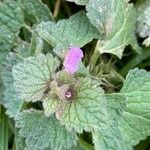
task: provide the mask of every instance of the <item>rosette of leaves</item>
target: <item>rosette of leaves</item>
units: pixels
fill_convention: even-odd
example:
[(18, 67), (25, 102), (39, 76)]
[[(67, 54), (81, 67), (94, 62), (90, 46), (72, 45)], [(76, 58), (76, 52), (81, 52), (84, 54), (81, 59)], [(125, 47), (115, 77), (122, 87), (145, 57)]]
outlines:
[[(49, 133), (53, 131), (54, 126), (50, 127), (51, 121), (54, 123), (57, 117), (56, 130), (54, 137), (57, 133), (57, 129), (59, 131), (61, 130), (70, 137), (75, 137), (75, 135), (70, 135), (70, 132), (64, 129), (61, 129), (61, 126), (57, 125), (59, 122), (67, 128), (71, 133), (75, 131), (78, 133), (82, 133), (84, 130), (88, 132), (93, 132), (93, 137), (96, 148), (99, 147), (99, 137), (102, 144), (100, 147), (108, 147), (103, 141), (107, 140), (107, 144), (109, 142), (109, 138), (106, 137), (109, 136), (109, 129), (112, 133), (112, 137), (115, 133), (121, 135), (117, 137), (111, 141), (115, 143), (110, 146), (115, 147), (118, 143), (120, 148), (121, 142), (117, 139), (123, 139), (120, 130), (115, 129), (114, 123), (117, 123), (121, 115), (123, 110), (126, 105), (125, 100), (126, 100), (124, 95), (118, 95), (106, 96), (102, 88), (100, 87), (98, 82), (93, 79), (88, 75), (81, 76), (77, 73), (73, 74), (70, 74), (61, 69), (60, 61), (50, 53), (46, 55), (40, 53), (35, 55), (31, 57), (26, 58), (21, 62), (14, 66), (12, 71), (14, 79), (14, 87), (19, 99), (23, 101), (30, 102), (36, 102), (41, 101), (44, 109), (39, 112), (35, 110), (36, 111), (29, 110), (19, 113), (15, 118), (17, 125), (20, 129), (20, 136), (26, 139), (25, 141), (29, 148), (34, 146), (35, 150), (39, 142), (43, 143), (42, 144), (41, 149), (45, 148), (44, 147), (43, 142), (47, 141), (47, 147), (53, 144), (53, 148), (58, 145), (53, 143), (55, 139), (49, 140)], [(64, 146), (60, 145), (60, 148), (64, 147), (68, 148), (75, 144), (74, 142), (68, 147), (66, 143), (68, 141), (63, 141)], [(37, 139), (35, 135), (40, 135), (40, 140)], [(61, 139), (56, 139), (59, 144)], [(47, 138), (42, 139), (44, 135), (45, 134)], [(46, 134), (44, 129), (48, 130)], [(38, 143), (34, 144), (36, 141), (38, 140)], [(36, 120), (33, 118), (39, 118)], [(45, 123), (49, 121), (49, 124)], [(63, 134), (62, 138), (65, 138)], [(31, 133), (29, 134), (28, 129)], [(40, 126), (40, 131), (38, 129)]]
[[(89, 77), (78, 76), (75, 74), (71, 75), (62, 70), (61, 71), (60, 61), (49, 53), (48, 55), (39, 54), (26, 58), (15, 66), (13, 67), (14, 87), (20, 99), (28, 102), (32, 101), (33, 102), (41, 101), (45, 112), (35, 113), (23, 113), (20, 117), (16, 117), (16, 122), (20, 121), (18, 127), (22, 128), (22, 137), (26, 138), (28, 143), (32, 139), (37, 140), (37, 136), (33, 136), (37, 134), (39, 128), (35, 128), (36, 124), (34, 118), (38, 118), (34, 116), (39, 116), (39, 123), (37, 127), (41, 127), (40, 132), (45, 134), (43, 127), (50, 129), (45, 124), (48, 120), (44, 117), (50, 118), (50, 121), (52, 116), (56, 119), (53, 115), (54, 113), (62, 125), (63, 124), (69, 130), (76, 131), (80, 133), (84, 130), (87, 131), (92, 131), (94, 142), (96, 149), (103, 148), (107, 149), (109, 147), (113, 149), (119, 148), (123, 145), (125, 150), (132, 149), (131, 146), (135, 146), (140, 140), (145, 138), (149, 135), (149, 85), (150, 73), (145, 71), (137, 69), (130, 71), (126, 79), (122, 88), (119, 93), (105, 94), (103, 90), (98, 83), (93, 80)], [(25, 128), (27, 131), (31, 125), (31, 134), (23, 132)], [(114, 139), (110, 138), (117, 134)], [(49, 142), (48, 146), (51, 145), (51, 141), (47, 141)], [(123, 113), (121, 119), (119, 115)], [(46, 139), (50, 138), (47, 134)], [(109, 142), (113, 143), (108, 146)], [(56, 72), (59, 68), (60, 72)], [(29, 117), (33, 115), (33, 118)], [(41, 134), (41, 140), (43, 135)], [(119, 138), (122, 141), (118, 141)], [(27, 121), (28, 118), (30, 122)]]
[(46, 115), (49, 116), (54, 112), (56, 112), (56, 117), (69, 129), (74, 129), (78, 132), (82, 132), (83, 130), (90, 131), (101, 128), (107, 128), (111, 122), (110, 120), (109, 122), (109, 116), (106, 107), (107, 106), (106, 101), (103, 95), (104, 93), (102, 89), (95, 84), (91, 79), (87, 77), (83, 78), (80, 77), (76, 78), (70, 75), (71, 74), (66, 74), (64, 71), (60, 71), (62, 72), (57, 73), (54, 80), (52, 81), (50, 86), (52, 90), (46, 95), (46, 99), (43, 101), (43, 105), (45, 112)]
[[(50, 149), (59, 150), (74, 149), (78, 149), (76, 133), (82, 133), (84, 130), (92, 133), (93, 137), (93, 141), (96, 150), (102, 149), (105, 150), (110, 149), (129, 150), (141, 140), (150, 135), (149, 127), (150, 123), (149, 110), (149, 83), (150, 76), (149, 72), (137, 69), (129, 72), (122, 88), (119, 93), (106, 94), (94, 77), (87, 73), (80, 74), (76, 73), (72, 75), (64, 71), (61, 65), (62, 63), (60, 60), (49, 53), (46, 55), (40, 53), (43, 49), (43, 39), (56, 48), (53, 50), (61, 59), (65, 55), (68, 45), (77, 45), (81, 47), (88, 43), (94, 39), (100, 39), (100, 44), (98, 48), (100, 52), (108, 48), (109, 52), (121, 57), (124, 47), (129, 44), (136, 45), (134, 31), (135, 19), (135, 11), (132, 5), (119, 0), (110, 2), (109, 0), (105, 1), (101, 0), (90, 0), (86, 7), (89, 20), (83, 11), (79, 12), (68, 19), (62, 20), (55, 24), (47, 19), (50, 17), (44, 17), (48, 9), (39, 13), (45, 12), (43, 16), (36, 11), (30, 12), (32, 5), (25, 5), (29, 2), (22, 0), (17, 0), (18, 4), (24, 3), (22, 7), (24, 15), (29, 15), (36, 19), (36, 23), (40, 22), (45, 18), (43, 22), (37, 27), (38, 35), (34, 34), (30, 47), (32, 52), (36, 50), (36, 54), (31, 57), (26, 58), (17, 64), (12, 58), (7, 64), (4, 77), (9, 76), (8, 80), (5, 80), (6, 94), (9, 93), (4, 99), (7, 112), (11, 117), (15, 117), (16, 125), (20, 130), (19, 134), (25, 141), (26, 145), (26, 149)], [(21, 111), (20, 107), (25, 100), (29, 104), (42, 104), (41, 110), (29, 110)], [(86, 2), (86, 0), (75, 0), (76, 3)], [(16, 34), (22, 25), (20, 25), (14, 34)], [(41, 8), (45, 9), (45, 5), (40, 4)], [(100, 32), (105, 39), (101, 40)], [(10, 109), (13, 103), (14, 105), (13, 110)], [(101, 10), (98, 4), (102, 4)], [(82, 66), (86, 71), (89, 69)], [(102, 14), (98, 12), (104, 10)], [(66, 40), (66, 45), (63, 44)], [(35, 4), (35, 0), (34, 2), (30, 4)], [(131, 27), (129, 24), (131, 20)]]
[(43, 55), (45, 54), (38, 54), (33, 57), (29, 57), (22, 62), (16, 65), (13, 69), (14, 82), (14, 86), (20, 98), (25, 101), (30, 101), (34, 102), (38, 101), (42, 101), (44, 109), (46, 116), (50, 116), (55, 112), (57, 117), (61, 122), (63, 124), (69, 129), (73, 129), (81, 133), (83, 130), (90, 131), (101, 128), (105, 128), (111, 124), (111, 120), (107, 111), (107, 102), (104, 96), (104, 91), (94, 82), (88, 77), (78, 77), (68, 74), (63, 71), (56, 73), (56, 69), (60, 66), (58, 59), (53, 57), (51, 54)]

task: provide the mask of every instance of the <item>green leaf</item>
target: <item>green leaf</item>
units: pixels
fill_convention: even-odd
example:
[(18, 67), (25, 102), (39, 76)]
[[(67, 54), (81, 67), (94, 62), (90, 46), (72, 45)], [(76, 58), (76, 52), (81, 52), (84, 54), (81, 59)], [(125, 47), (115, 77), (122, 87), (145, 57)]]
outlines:
[(0, 53), (2, 53), (2, 54), (6, 51), (10, 51), (10, 50), (13, 46), (15, 43), (16, 38), (16, 34), (18, 33), (24, 22), (24, 17), (23, 13), (21, 9), (17, 4), (15, 1), (9, 0), (7, 0), (3, 2), (0, 2)]
[(45, 41), (35, 32), (32, 34), (31, 44), (30, 45), (30, 50), (32, 54), (35, 54), (48, 52), (52, 49), (49, 44)]
[(3, 105), (3, 96), (4, 88), (3, 83), (1, 77), (0, 78), (0, 105)]
[(149, 21), (150, 15), (150, 0), (146, 0), (141, 2), (143, 3), (139, 5), (138, 3), (137, 8), (138, 15), (137, 22), (137, 32), (138, 32), (140, 37), (142, 38), (146, 38), (143, 43), (144, 45), (149, 46), (150, 46), (150, 19)]
[(150, 135), (150, 108), (150, 73), (143, 70), (133, 69), (135, 70), (131, 70), (127, 76), (127, 77), (121, 90), (120, 93), (121, 94), (126, 96), (127, 106), (123, 113), (123, 115), (120, 121), (119, 122), (119, 126), (125, 139), (127, 143), (131, 143), (134, 147), (140, 140), (146, 139), (145, 138)]
[(24, 17), (22, 11), (19, 6), (18, 6), (16, 2), (9, 0), (7, 0), (3, 2), (0, 2), (0, 27), (4, 27), (3, 26), (7, 27), (7, 29), (8, 29), (13, 33), (17, 33), (23, 24), (24, 22)]
[(111, 119), (114, 120), (113, 124), (111, 124), (108, 128), (97, 130), (93, 132), (93, 140), (95, 147), (96, 150), (101, 150), (99, 149), (106, 150), (120, 150), (120, 149), (124, 150), (128, 150), (132, 149), (132, 146), (129, 144), (125, 143), (125, 139), (124, 141), (123, 136), (118, 127), (118, 121), (119, 121), (126, 106), (126, 97), (124, 95), (118, 94), (112, 93), (114, 94), (106, 94), (106, 99), (108, 102), (108, 108), (111, 115)]
[(111, 115), (111, 117), (114, 121), (114, 123), (119, 120), (123, 113), (123, 111), (126, 107), (126, 97), (123, 95), (118, 93), (115, 93), (111, 94), (106, 94), (105, 96), (108, 103), (108, 108)]
[(2, 60), (5, 56), (6, 58), (7, 53), (8, 53), (15, 43), (15, 39), (16, 39), (13, 33), (11, 33), (11, 32), (8, 28), (4, 26), (0, 26), (0, 61), (2, 64)]
[(17, 96), (14, 88), (13, 83), (14, 80), (12, 74), (12, 69), (15, 64), (19, 61), (17, 57), (16, 58), (16, 54), (10, 53), (8, 56), (4, 65), (4, 67), (2, 71), (2, 78), (5, 89), (4, 93), (3, 104), (6, 109), (7, 109), (6, 112), (10, 117), (15, 117), (16, 115), (20, 110), (23, 103)]
[(3, 94), (4, 88), (3, 83), (0, 75), (0, 105), (2, 105), (3, 101)]
[(2, 102), (6, 109), (6, 113), (10, 116), (8, 117), (15, 117), (16, 115), (19, 111), (20, 110), (23, 103), (18, 97), (15, 90), (13, 85), (14, 79), (12, 75), (12, 70), (13, 66), (17, 64), (17, 63), (21, 61), (21, 59), (19, 58), (28, 57), (30, 55), (30, 51), (28, 49), (29, 44), (23, 41), (20, 41), (17, 45), (13, 50), (15, 52), (10, 52), (7, 56), (5, 61), (4, 59), (2, 65), (1, 69), (2, 85), (4, 86), (3, 89), (3, 93)]
[(25, 15), (25, 19), (26, 19), (30, 20), (30, 17), (32, 22), (34, 19), (35, 21), (35, 23), (40, 23), (42, 21), (50, 21), (48, 20), (54, 21), (54, 19), (52, 15), (52, 14), (47, 6), (41, 2), (41, 0), (17, 0), (18, 5), (23, 9)]
[(20, 134), (18, 133), (19, 131), (16, 127), (15, 129), (15, 149), (18, 150), (26, 150), (26, 148), (25, 139), (18, 135)]
[(27, 149), (38, 150), (49, 149), (56, 150), (54, 149), (60, 150), (64, 149), (65, 150), (72, 147), (72, 146), (76, 144), (77, 140), (77, 136), (76, 135), (73, 131), (71, 132), (68, 131), (62, 126), (60, 124), (55, 118), (56, 117), (52, 116), (49, 118), (45, 117), (45, 116), (41, 111), (31, 110), (30, 110), (19, 113), (16, 119), (16, 126), (20, 128), (20, 129), (19, 133), (21, 137), (26, 138), (25, 140), (27, 148)]
[(34, 101), (32, 102), (38, 101), (42, 99), (44, 95), (44, 93), (47, 89), (49, 85), (48, 85), (52, 78), (52, 76), (59, 65), (59, 62), (57, 58), (54, 58), (50, 53), (45, 56), (44, 54), (38, 54), (32, 57), (27, 57), (29, 58), (24, 59), (24, 61), (14, 66), (13, 71), (12, 69), (14, 80), (14, 86), (21, 99), (27, 101)]
[(112, 126), (108, 128), (100, 131), (97, 131), (93, 132), (93, 139), (95, 147), (96, 150), (133, 150), (132, 146), (128, 144), (125, 143), (123, 139), (122, 135), (119, 129), (115, 126)]
[(37, 53), (42, 53), (42, 51), (44, 47), (44, 40), (35, 33), (33, 33), (31, 41), (30, 50), (33, 52), (31, 53), (39, 54)]
[(80, 62), (78, 71), (77, 72), (76, 71), (77, 75), (86, 77), (87, 76), (91, 76), (90, 73), (89, 69), (87, 68), (86, 67), (82, 62)]
[(77, 146), (74, 146), (67, 150), (84, 150), (80, 147), (79, 143)]
[(99, 37), (99, 34), (97, 30), (90, 22), (86, 16), (85, 12), (83, 11), (81, 11), (72, 16), (68, 19), (65, 19), (58, 22), (57, 24), (53, 22), (43, 22), (37, 26), (37, 30), (39, 35), (46, 41), (51, 45), (54, 47), (58, 44), (66, 40), (73, 45), (79, 46), (81, 47), (88, 43), (94, 39)]
[(89, 0), (67, 0), (65, 1), (74, 2), (79, 5), (86, 5), (87, 4)]
[(29, 47), (30, 44), (28, 42), (20, 40), (18, 40), (16, 45), (13, 49), (13, 52), (16, 53), (16, 54), (20, 59), (21, 62), (21, 59), (26, 58), (30, 56), (31, 56), (32, 53)]
[(91, 21), (97, 28), (101, 34), (101, 36), (96, 48), (98, 49), (100, 53), (111, 53), (121, 58), (124, 49), (127, 45), (131, 44), (136, 51), (140, 50), (139, 49), (136, 39), (134, 31), (135, 30), (136, 18), (136, 13), (134, 8), (132, 4), (127, 4), (122, 0), (90, 0), (86, 7), (87, 11), (87, 15)]
[[(112, 121), (109, 117), (109, 113), (107, 111), (107, 102), (104, 96), (104, 94), (103, 90), (94, 83), (93, 82), (90, 78), (86, 77), (87, 78), (82, 78), (77, 81), (75, 80), (70, 87), (73, 87), (72, 88), (74, 95), (71, 101), (67, 102), (66, 102), (55, 97), (52, 97), (49, 93), (47, 97), (48, 98), (44, 101), (45, 105), (44, 106), (45, 114), (48, 115), (56, 111), (56, 116), (60, 115), (58, 117), (61, 122), (61, 123), (65, 125), (67, 129), (74, 129), (78, 132), (82, 132), (83, 130), (88, 131), (92, 131), (95, 129), (99, 130), (99, 129), (103, 128), (107, 128)], [(60, 90), (60, 96), (58, 96), (62, 99), (63, 95)]]
[(61, 42), (56, 45), (56, 48), (55, 46), (53, 50), (56, 54), (57, 55), (63, 60), (64, 60), (66, 54), (69, 50), (70, 47), (75, 46), (68, 41), (69, 40), (65, 40)]

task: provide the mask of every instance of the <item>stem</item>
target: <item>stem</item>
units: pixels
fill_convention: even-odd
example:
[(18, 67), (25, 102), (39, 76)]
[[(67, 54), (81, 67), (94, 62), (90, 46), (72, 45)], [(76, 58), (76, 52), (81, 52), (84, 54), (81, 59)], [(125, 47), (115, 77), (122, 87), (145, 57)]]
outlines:
[(93, 70), (97, 62), (100, 57), (100, 52), (98, 50), (98, 41), (97, 44), (96, 44), (94, 52), (90, 60), (89, 66), (91, 71), (92, 70)]
[(8, 150), (8, 131), (9, 133), (8, 119), (6, 115), (5, 114), (5, 110), (1, 105), (0, 108), (0, 149), (3, 150)]
[(20, 150), (20, 147), (18, 141), (18, 133), (16, 127), (15, 130), (15, 150)]
[(64, 0), (62, 0), (63, 4), (63, 6), (65, 9), (68, 16), (72, 16), (70, 15), (72, 14), (70, 9), (66, 1)]
[(120, 70), (120, 74), (123, 76), (127, 76), (126, 75), (130, 69), (134, 68), (135, 67), (144, 60), (148, 58), (149, 56), (150, 58), (150, 48), (143, 48), (143, 50), (141, 54), (138, 54), (134, 57)]
[(61, 0), (57, 0), (55, 4), (55, 6), (53, 15), (55, 18), (59, 15), (58, 14), (60, 7)]
[(12, 131), (13, 131), (14, 137), (13, 149), (11, 150), (20, 150), (21, 149), (18, 141), (18, 131), (16, 127), (15, 126), (15, 122), (14, 124), (13, 120), (9, 120), (9, 125)]
[(8, 122), (9, 126), (13, 133), (14, 134), (15, 133), (15, 129), (14, 125), (13, 120), (9, 119)]

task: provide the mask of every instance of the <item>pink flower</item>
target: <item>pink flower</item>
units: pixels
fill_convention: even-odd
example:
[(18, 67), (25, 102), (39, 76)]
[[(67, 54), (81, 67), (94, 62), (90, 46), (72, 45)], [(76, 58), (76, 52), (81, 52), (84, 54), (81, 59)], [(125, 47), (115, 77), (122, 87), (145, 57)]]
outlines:
[(69, 51), (66, 56), (63, 64), (65, 68), (65, 71), (71, 74), (72, 74), (77, 71), (79, 67), (79, 62), (80, 64), (82, 57), (83, 59), (83, 54), (82, 50), (78, 47), (71, 47), (69, 50)]

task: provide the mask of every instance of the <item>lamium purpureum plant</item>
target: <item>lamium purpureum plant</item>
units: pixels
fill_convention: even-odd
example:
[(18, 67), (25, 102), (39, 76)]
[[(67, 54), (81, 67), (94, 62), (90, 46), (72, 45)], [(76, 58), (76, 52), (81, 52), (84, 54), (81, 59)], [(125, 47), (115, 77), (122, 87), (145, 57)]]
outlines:
[[(64, 70), (60, 71), (54, 75), (53, 79), (50, 83), (48, 88), (49, 89), (44, 92), (47, 93), (48, 93), (47, 98), (48, 99), (43, 102), (44, 111), (45, 109), (45, 114), (49, 116), (54, 112), (56, 111), (56, 115), (57, 119), (60, 119), (61, 116), (66, 106), (67, 108), (67, 104), (70, 105), (70, 103), (74, 101), (76, 97), (76, 85), (78, 82), (78, 81), (73, 74), (77, 71), (79, 67), (79, 63), (81, 62), (81, 58), (83, 57), (83, 53), (81, 49), (77, 47), (71, 47), (67, 53), (65, 57), (63, 65), (64, 65)], [(53, 103), (57, 103), (56, 104), (52, 110), (51, 109), (51, 105), (52, 107)], [(49, 90), (51, 91), (48, 91)]]
[[(149, 39), (149, 33), (150, 29), (148, 12), (150, 7), (149, 0), (142, 1), (138, 0), (134, 3), (124, 0), (70, 0), (66, 1), (26, 0), (3, 0), (0, 4), (0, 84), (0, 150), (6, 150), (10, 149), (17, 150), (114, 150), (146, 150), (150, 147), (148, 142), (150, 134), (150, 79), (149, 66), (150, 62)], [(143, 140), (142, 146), (138, 144)], [(143, 46), (142, 43), (148, 47)]]

